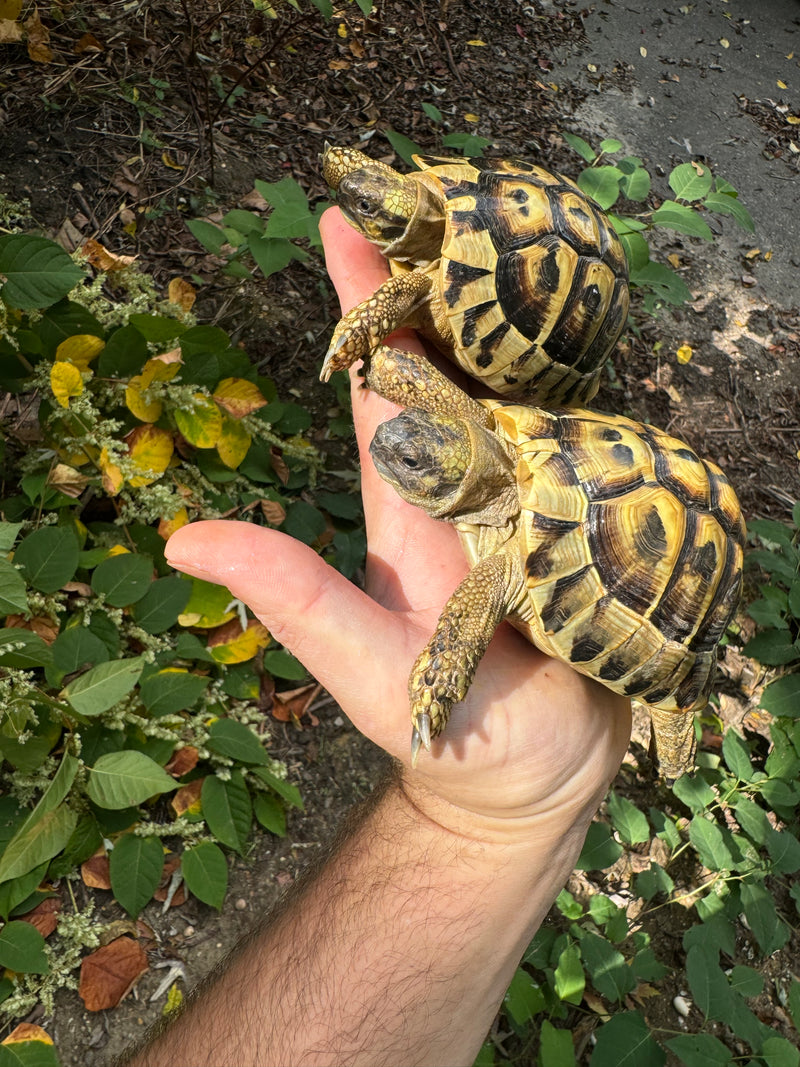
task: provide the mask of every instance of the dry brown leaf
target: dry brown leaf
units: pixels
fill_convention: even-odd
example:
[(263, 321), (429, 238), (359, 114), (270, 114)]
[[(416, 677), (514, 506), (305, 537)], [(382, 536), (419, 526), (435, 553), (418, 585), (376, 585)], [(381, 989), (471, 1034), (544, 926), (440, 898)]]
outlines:
[(177, 790), (169, 802), (179, 817), (187, 811), (194, 805), (199, 803), (204, 778), (198, 778)]
[(196, 297), (196, 291), (190, 283), (183, 278), (177, 277), (169, 281), (168, 290), (168, 298), (170, 302), (177, 305), (185, 311), (189, 311), (195, 303)]
[(299, 688), (274, 694), (272, 710), (273, 717), (279, 721), (288, 722), (294, 722), (296, 726), (303, 725), (315, 727), (319, 725), (319, 719), (307, 710), (321, 690), (321, 686), (314, 683), (310, 683)]
[(18, 23), (8, 19), (0, 19), (0, 44), (18, 42), (22, 39), (23, 33), (22, 26)]
[(89, 482), (89, 478), (67, 464), (60, 463), (56, 465), (50, 472), (47, 479), (47, 485), (57, 489), (62, 493), (74, 499), (78, 498), (84, 490)]
[(53, 1041), (44, 1029), (34, 1024), (22, 1022), (3, 1040), (2, 1045), (7, 1046), (17, 1043), (32, 1041), (42, 1042), (49, 1045), (53, 1045)]
[(67, 592), (76, 592), (78, 595), (86, 597), (91, 596), (93, 593), (92, 587), (87, 583), (76, 581), (72, 581), (65, 583), (62, 587), (62, 591)]
[(278, 502), (266, 499), (262, 499), (259, 503), (262, 512), (269, 525), (277, 527), (281, 525), (286, 517), (286, 512), (282, 505)]
[(188, 745), (176, 751), (165, 767), (166, 772), (176, 778), (180, 778), (194, 768), (198, 762), (199, 754), (197, 749), (192, 746)]
[(53, 58), (53, 52), (49, 45), (50, 34), (49, 29), (42, 24), (38, 11), (38, 7), (36, 7), (33, 14), (25, 21), (24, 26), (27, 33), (27, 49), (29, 57), (35, 62), (45, 64), (51, 62)]
[(111, 252), (95, 239), (90, 238), (83, 243), (82, 250), (90, 264), (97, 269), (106, 272), (111, 272), (121, 270), (133, 263), (137, 257), (120, 255)]
[(19, 614), (14, 614), (6, 617), (4, 627), (28, 630), (39, 635), (47, 644), (52, 644), (58, 635), (58, 625), (53, 623), (49, 618), (42, 616), (35, 616), (29, 619)]
[(32, 911), (17, 917), (33, 926), (46, 938), (57, 928), (58, 916), (62, 908), (62, 903), (59, 897), (50, 897), (42, 900)]
[(81, 873), (84, 884), (90, 887), (108, 890), (111, 889), (109, 865), (108, 857), (102, 848), (81, 865)]
[(104, 47), (92, 33), (87, 32), (81, 36), (74, 46), (74, 53), (81, 54), (91, 52), (99, 53), (104, 51)]
[(265, 211), (269, 206), (266, 200), (258, 190), (253, 189), (240, 199), (240, 205), (245, 208), (255, 211)]
[(290, 472), (279, 450), (275, 446), (271, 450), (271, 461), (273, 469), (275, 473), (283, 485), (287, 484)]
[(126, 936), (118, 939), (85, 957), (81, 965), (79, 993), (88, 1011), (99, 1011), (116, 1007), (131, 989), (136, 982), (149, 968), (146, 953), (136, 941)]

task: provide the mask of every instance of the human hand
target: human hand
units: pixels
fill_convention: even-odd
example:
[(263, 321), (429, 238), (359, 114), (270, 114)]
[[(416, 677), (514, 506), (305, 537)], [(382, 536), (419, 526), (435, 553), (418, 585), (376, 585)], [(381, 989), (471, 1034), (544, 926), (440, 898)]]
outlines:
[[(543, 820), (556, 824), (583, 819), (598, 805), (625, 752), (630, 728), (628, 701), (537, 650), (507, 624), (501, 624), (481, 664), (466, 700), (455, 707), (446, 731), (410, 771), (410, 724), (407, 682), (412, 663), (434, 629), (442, 606), (468, 569), (455, 530), (405, 503), (378, 475), (367, 451), (376, 427), (399, 409), (360, 385), (354, 375), (353, 413), (362, 467), (362, 484), (369, 550), (365, 593), (352, 585), (308, 547), (280, 533), (245, 523), (214, 521), (187, 525), (171, 537), (166, 553), (173, 567), (224, 585), (249, 605), (278, 641), (296, 655), (333, 696), (361, 731), (406, 765), (404, 787), (412, 802), (438, 823), (471, 837), (506, 838), (528, 833)], [(389, 274), (382, 256), (350, 227), (335, 208), (324, 215), (321, 225), (328, 269), (345, 311), (371, 293)], [(420, 342), (405, 330), (389, 341), (397, 347), (412, 349)]]

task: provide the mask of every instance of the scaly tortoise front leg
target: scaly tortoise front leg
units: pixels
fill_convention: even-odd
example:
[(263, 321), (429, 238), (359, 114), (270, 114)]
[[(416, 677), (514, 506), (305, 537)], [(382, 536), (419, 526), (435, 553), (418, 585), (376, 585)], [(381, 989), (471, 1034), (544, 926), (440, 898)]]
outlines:
[(361, 358), (365, 358), (390, 334), (402, 326), (414, 326), (414, 313), (428, 298), (432, 283), (429, 273), (419, 268), (387, 279), (369, 298), (353, 308), (337, 325), (321, 370), (320, 379), (326, 382), (334, 371), (347, 368)]
[(449, 718), (452, 706), (465, 698), (478, 666), (500, 622), (506, 617), (520, 577), (515, 575), (513, 562), (506, 552), (483, 558), (466, 576), (446, 603), (432, 637), (415, 662), (409, 678), (409, 693), (413, 728), (411, 750), (412, 766), (416, 765), (420, 747), (430, 749), (431, 741), (443, 731)]

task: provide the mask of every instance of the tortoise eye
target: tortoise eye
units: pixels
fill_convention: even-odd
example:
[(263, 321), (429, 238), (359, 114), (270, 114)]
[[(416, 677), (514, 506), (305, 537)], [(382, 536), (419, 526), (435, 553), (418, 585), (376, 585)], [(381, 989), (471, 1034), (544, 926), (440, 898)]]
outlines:
[(366, 198), (360, 198), (357, 203), (357, 208), (360, 214), (368, 216), (374, 214), (375, 208), (373, 202)]
[(419, 465), (418, 460), (413, 456), (409, 455), (401, 456), (401, 461), (407, 468), (412, 469), (416, 469)]

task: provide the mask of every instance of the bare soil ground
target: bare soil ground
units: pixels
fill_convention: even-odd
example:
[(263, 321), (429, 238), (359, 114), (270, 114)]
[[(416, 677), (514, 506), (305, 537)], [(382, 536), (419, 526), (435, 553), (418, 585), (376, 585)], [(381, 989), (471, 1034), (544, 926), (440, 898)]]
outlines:
[[(694, 296), (690, 305), (652, 318), (634, 308), (634, 326), (622, 341), (597, 406), (642, 418), (677, 434), (727, 470), (748, 515), (785, 519), (800, 492), (797, 451), (800, 446), (800, 284), (798, 280), (797, 127), (785, 120), (800, 111), (800, 31), (795, 4), (782, 0), (764, 6), (703, 0), (693, 5), (604, 2), (585, 7), (569, 2), (379, 0), (369, 19), (351, 2), (326, 23), (308, 2), (299, 14), (285, 4), (271, 20), (249, 0), (39, 5), (53, 54), (49, 62), (32, 62), (23, 45), (0, 45), (0, 188), (13, 198), (28, 196), (38, 224), (67, 243), (94, 236), (116, 252), (135, 253), (161, 284), (192, 273), (208, 281), (197, 310), (205, 321), (219, 320), (241, 340), (286, 396), (293, 393), (318, 414), (315, 442), (341, 463), (340, 447), (325, 434), (325, 418), (334, 401), (316, 373), (338, 310), (319, 262), (296, 264), (268, 280), (245, 285), (225, 279), (184, 227), (184, 219), (236, 206), (258, 177), (271, 182), (291, 173), (314, 199), (326, 196), (317, 161), (324, 142), (353, 143), (368, 135), (366, 151), (392, 162), (392, 150), (382, 131), (396, 129), (429, 150), (439, 150), (441, 132), (472, 130), (492, 139), (493, 151), (531, 158), (575, 176), (582, 165), (560, 135), (566, 129), (596, 143), (600, 136), (618, 136), (654, 173), (657, 195), (668, 196), (665, 176), (674, 164), (699, 157), (734, 184), (757, 221), (756, 235), (744, 234), (725, 219), (713, 248), (675, 233), (659, 239), (660, 255), (672, 255)], [(345, 810), (370, 789), (384, 763), (381, 754), (352, 731), (330, 701), (316, 707), (321, 726), (303, 731), (275, 723), (273, 754), (286, 761), (306, 800), (306, 811), (292, 816), (287, 840), (261, 837), (246, 860), (233, 860), (231, 892), (221, 917), (195, 901), (163, 914), (152, 904), (143, 915), (158, 937), (151, 972), (113, 1013), (90, 1015), (74, 993), (64, 993), (49, 1027), (66, 1065), (102, 1063), (119, 1052), (163, 1008), (165, 991), (153, 997), (171, 965), (178, 965), (189, 987), (279, 895), (331, 835)], [(724, 682), (733, 716), (744, 716), (753, 678), (733, 665)], [(644, 789), (635, 759), (623, 769), (621, 783), (631, 796)], [(647, 1013), (675, 1027), (670, 995)], [(121, 917), (107, 894), (96, 892), (103, 919)], [(680, 365), (674, 354), (686, 342), (695, 350), (691, 363)], [(441, 109), (443, 129), (421, 110), (424, 101)], [(661, 931), (679, 950), (680, 930)]]

